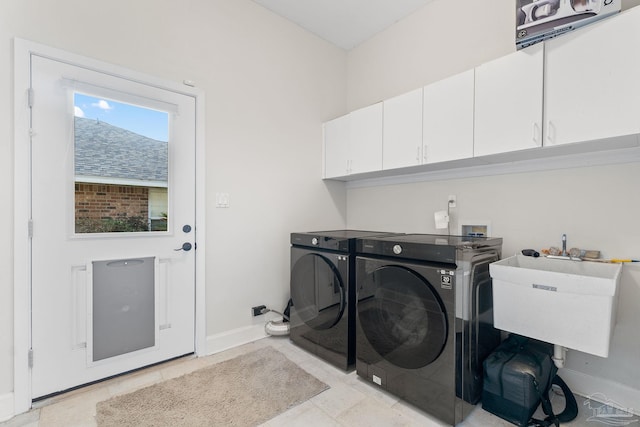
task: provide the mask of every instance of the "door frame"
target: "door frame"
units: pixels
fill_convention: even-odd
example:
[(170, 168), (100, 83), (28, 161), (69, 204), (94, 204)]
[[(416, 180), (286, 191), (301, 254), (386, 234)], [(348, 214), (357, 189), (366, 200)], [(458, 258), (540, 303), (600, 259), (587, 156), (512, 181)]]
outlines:
[(167, 90), (193, 97), (196, 105), (195, 136), (196, 219), (198, 246), (195, 257), (195, 355), (202, 356), (206, 355), (205, 256), (205, 138), (204, 113), (205, 99), (204, 91), (195, 87), (187, 80), (182, 84), (162, 79), (112, 64), (68, 52), (26, 40), (14, 38), (14, 235), (13, 239), (14, 257), (13, 287), (14, 293), (14, 387), (13, 391), (14, 415), (28, 411), (32, 407), (30, 358), (31, 338), (31, 245), (29, 221), (31, 217), (31, 130), (28, 89), (31, 85), (31, 56), (36, 55)]

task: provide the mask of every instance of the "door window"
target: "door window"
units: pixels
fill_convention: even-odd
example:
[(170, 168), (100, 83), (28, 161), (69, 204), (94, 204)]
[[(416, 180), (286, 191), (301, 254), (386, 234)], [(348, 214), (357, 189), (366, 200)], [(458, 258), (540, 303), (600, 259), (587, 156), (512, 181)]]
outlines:
[(403, 368), (414, 369), (428, 365), (438, 358), (445, 346), (448, 328), (445, 309), (441, 300), (432, 286), (423, 278), (409, 269), (397, 266), (385, 266), (368, 273), (359, 284), (358, 295), (358, 310), (359, 322), (370, 345), (383, 357), (395, 365)]
[(74, 141), (75, 233), (146, 232), (167, 231), (168, 211), (168, 151), (169, 113), (114, 100), (74, 92)]
[(330, 261), (318, 254), (308, 254), (301, 257), (292, 267), (291, 278), (291, 296), (296, 312), (305, 323), (317, 331), (332, 328), (340, 319), (344, 310), (345, 293), (343, 284), (339, 273), (335, 267)]

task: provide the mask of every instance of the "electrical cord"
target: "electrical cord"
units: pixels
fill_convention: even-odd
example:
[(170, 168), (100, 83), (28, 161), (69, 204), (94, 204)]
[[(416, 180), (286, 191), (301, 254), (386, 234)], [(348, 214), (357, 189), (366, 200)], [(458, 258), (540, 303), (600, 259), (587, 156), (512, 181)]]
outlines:
[(280, 312), (279, 311), (267, 308), (263, 308), (260, 313), (261, 315), (266, 313), (271, 312), (275, 313), (281, 316), (288, 321), (290, 320), (289, 317)]
[(451, 235), (450, 225), (451, 223), (450, 211), (451, 205), (453, 202), (453, 200), (448, 200), (447, 205), (447, 227), (448, 235)]

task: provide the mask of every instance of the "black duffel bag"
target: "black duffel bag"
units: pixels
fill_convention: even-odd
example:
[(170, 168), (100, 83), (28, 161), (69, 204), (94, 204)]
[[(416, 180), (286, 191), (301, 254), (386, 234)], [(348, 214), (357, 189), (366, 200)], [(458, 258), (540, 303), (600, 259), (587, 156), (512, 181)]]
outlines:
[[(537, 426), (557, 425), (573, 420), (577, 415), (578, 410), (574, 395), (557, 373), (557, 368), (552, 360), (553, 347), (549, 344), (512, 334), (485, 359), (483, 366), (484, 375), (482, 399), (482, 408), (512, 423), (522, 427), (530, 425)], [(565, 397), (565, 410), (555, 416), (549, 399), (549, 391), (554, 383), (561, 388)], [(543, 420), (532, 419), (533, 414), (541, 403), (547, 417)]]

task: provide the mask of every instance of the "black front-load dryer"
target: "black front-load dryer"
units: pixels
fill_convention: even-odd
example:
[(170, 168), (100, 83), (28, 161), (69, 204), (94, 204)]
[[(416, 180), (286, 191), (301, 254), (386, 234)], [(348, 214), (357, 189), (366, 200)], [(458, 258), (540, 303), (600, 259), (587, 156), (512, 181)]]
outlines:
[(458, 424), (468, 413), (481, 396), (482, 360), (500, 343), (500, 333), (493, 326), (491, 280), (488, 271), (489, 263), (499, 259), (502, 239), (492, 238), (470, 238), (434, 235), (405, 235), (389, 237), (374, 237), (359, 240), (356, 262), (357, 301), (356, 338), (356, 365), (357, 375), (452, 425)]
[(356, 239), (366, 237), (392, 234), (383, 232), (352, 230), (333, 230), (291, 234), (291, 265), (290, 288), (292, 304), (290, 311), (290, 339), (297, 345), (338, 367), (345, 370), (353, 369), (355, 361), (355, 249)]

